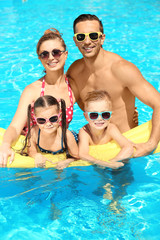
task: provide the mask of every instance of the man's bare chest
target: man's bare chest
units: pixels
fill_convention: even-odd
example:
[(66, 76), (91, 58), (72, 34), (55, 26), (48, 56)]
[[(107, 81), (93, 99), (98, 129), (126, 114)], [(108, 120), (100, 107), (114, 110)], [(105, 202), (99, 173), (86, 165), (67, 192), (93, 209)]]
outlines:
[(92, 91), (99, 90), (104, 90), (108, 92), (110, 94), (111, 98), (121, 95), (124, 89), (120, 81), (112, 76), (111, 74), (107, 73), (101, 73), (97, 74), (93, 74), (89, 76), (85, 75), (77, 82), (77, 86), (80, 94), (81, 99), (84, 99), (87, 93)]

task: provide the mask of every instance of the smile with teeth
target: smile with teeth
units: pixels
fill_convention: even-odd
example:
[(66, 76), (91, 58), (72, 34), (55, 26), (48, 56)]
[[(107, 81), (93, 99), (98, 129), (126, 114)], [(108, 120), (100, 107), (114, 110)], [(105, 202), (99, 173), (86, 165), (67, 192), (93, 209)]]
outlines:
[(91, 50), (95, 47), (94, 46), (92, 47), (83, 47), (84, 50), (88, 52), (93, 51)]
[(48, 62), (47, 65), (51, 67), (52, 67), (56, 66), (58, 62)]
[(95, 122), (94, 124), (97, 126), (103, 126), (104, 124), (104, 122)]

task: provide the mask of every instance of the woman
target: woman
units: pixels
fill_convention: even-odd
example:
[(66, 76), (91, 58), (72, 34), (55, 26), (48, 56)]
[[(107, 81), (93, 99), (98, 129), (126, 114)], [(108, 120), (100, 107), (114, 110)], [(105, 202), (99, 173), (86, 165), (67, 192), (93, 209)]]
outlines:
[[(41, 96), (48, 95), (53, 96), (58, 99), (63, 98), (66, 103), (66, 116), (67, 124), (69, 124), (72, 119), (73, 113), (73, 104), (75, 103), (75, 99), (67, 78), (64, 73), (64, 68), (65, 62), (67, 58), (68, 52), (66, 51), (66, 47), (65, 43), (58, 30), (53, 28), (46, 30), (44, 34), (40, 39), (37, 45), (37, 51), (38, 57), (42, 64), (45, 69), (45, 76), (27, 86), (24, 90), (21, 96), (17, 110), (13, 119), (11, 123), (6, 131), (4, 135), (2, 144), (0, 148), (0, 166), (6, 166), (9, 155), (11, 163), (14, 159), (14, 152), (11, 148), (11, 144), (16, 140), (21, 133), (24, 128), (25, 134), (28, 128), (24, 127), (27, 121), (27, 109), (29, 104), (33, 105), (37, 98)], [(33, 124), (37, 124), (36, 123), (33, 118)], [(32, 110), (32, 116), (34, 113)]]

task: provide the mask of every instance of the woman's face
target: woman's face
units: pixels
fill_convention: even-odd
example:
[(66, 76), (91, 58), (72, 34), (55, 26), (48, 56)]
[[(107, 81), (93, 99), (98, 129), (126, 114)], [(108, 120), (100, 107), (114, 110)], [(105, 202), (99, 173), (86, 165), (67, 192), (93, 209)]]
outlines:
[[(57, 71), (63, 69), (65, 62), (67, 58), (68, 52), (66, 51), (65, 50), (60, 40), (57, 38), (58, 39), (51, 40), (47, 40), (42, 43), (39, 50), (39, 59), (40, 59), (43, 66), (46, 70), (46, 72), (51, 71)], [(61, 51), (58, 51), (59, 50)]]

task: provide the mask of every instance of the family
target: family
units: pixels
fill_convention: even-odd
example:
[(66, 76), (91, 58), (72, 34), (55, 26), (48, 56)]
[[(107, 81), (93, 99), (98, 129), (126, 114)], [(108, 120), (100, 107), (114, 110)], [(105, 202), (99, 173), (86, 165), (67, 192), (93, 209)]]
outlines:
[[(83, 14), (76, 18), (73, 25), (74, 35), (73, 39), (83, 57), (74, 62), (69, 68), (66, 74), (64, 72), (64, 66), (68, 54), (65, 43), (59, 31), (54, 28), (48, 29), (40, 39), (37, 45), (37, 55), (42, 64), (45, 69), (45, 76), (27, 86), (22, 93), (17, 110), (13, 119), (5, 133), (0, 148), (0, 165), (5, 167), (10, 156), (10, 164), (14, 159), (14, 152), (11, 147), (12, 144), (22, 133), (26, 135), (25, 147), (27, 146), (29, 156), (34, 157), (36, 166), (44, 166), (47, 159), (39, 152), (46, 152), (54, 154), (66, 151), (67, 159), (58, 163), (56, 167), (60, 169), (65, 168), (69, 163), (78, 159), (82, 159), (104, 167), (117, 168), (121, 167), (125, 164), (121, 161), (132, 156), (136, 157), (148, 154), (156, 148), (160, 139), (160, 94), (149, 82), (145, 80), (141, 73), (135, 65), (127, 61), (115, 53), (109, 52), (103, 49), (103, 45), (105, 38), (102, 23), (97, 16), (89, 14)], [(125, 138), (122, 133), (136, 126), (135, 115), (135, 96), (153, 109), (152, 122), (152, 129), (149, 140), (145, 143), (135, 144)], [(89, 145), (94, 145), (103, 144), (108, 142), (112, 139), (116, 140), (120, 146), (121, 150), (116, 157), (109, 162), (104, 162), (89, 155)], [(88, 122), (79, 132), (78, 138), (74, 132), (68, 130), (69, 123), (71, 122), (73, 115), (73, 106), (76, 101), (79, 106), (84, 112), (84, 116)]]

